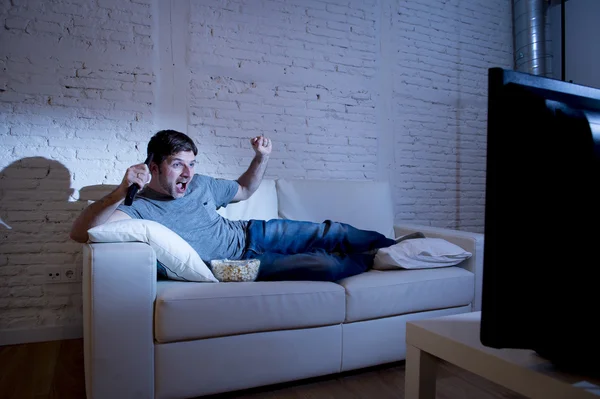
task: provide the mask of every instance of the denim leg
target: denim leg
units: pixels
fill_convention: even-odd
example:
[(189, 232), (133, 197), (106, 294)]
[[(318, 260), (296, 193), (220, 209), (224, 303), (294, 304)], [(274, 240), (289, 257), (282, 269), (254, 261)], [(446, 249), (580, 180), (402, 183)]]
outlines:
[(321, 249), (327, 252), (335, 252), (347, 254), (364, 252), (374, 249), (388, 247), (395, 244), (395, 241), (377, 232), (358, 229), (348, 224), (327, 220), (322, 223), (280, 219), (273, 219), (268, 221), (256, 220), (250, 220), (248, 228), (248, 244), (247, 249), (259, 253), (273, 252), (281, 254), (296, 254), (310, 252), (316, 249)]
[(322, 249), (317, 249), (311, 252), (295, 254), (266, 253), (258, 254), (248, 250), (244, 257), (248, 259), (260, 259), (260, 266), (257, 281), (279, 281), (283, 280), (308, 281), (335, 281), (364, 272), (372, 266), (374, 255), (361, 253), (347, 254), (331, 254)]

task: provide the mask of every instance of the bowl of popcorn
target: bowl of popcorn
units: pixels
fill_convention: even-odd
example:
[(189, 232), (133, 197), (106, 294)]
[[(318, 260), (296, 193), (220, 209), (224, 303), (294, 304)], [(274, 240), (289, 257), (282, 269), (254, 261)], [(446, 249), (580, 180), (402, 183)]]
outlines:
[(258, 273), (260, 264), (260, 260), (255, 259), (249, 260), (234, 260), (224, 259), (222, 260), (211, 260), (211, 269), (216, 279), (221, 282), (247, 282), (256, 280)]

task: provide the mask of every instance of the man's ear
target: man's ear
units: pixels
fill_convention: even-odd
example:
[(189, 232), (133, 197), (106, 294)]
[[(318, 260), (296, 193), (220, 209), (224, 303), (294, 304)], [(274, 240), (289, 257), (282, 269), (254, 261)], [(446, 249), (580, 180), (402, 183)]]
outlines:
[(152, 175), (161, 173), (160, 172), (160, 169), (158, 164), (154, 162), (151, 162), (149, 166), (149, 169)]

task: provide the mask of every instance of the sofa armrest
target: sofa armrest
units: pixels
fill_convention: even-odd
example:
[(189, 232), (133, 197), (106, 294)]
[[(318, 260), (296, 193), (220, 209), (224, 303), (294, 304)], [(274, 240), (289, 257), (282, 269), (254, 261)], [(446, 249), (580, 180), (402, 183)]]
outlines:
[(484, 235), (479, 233), (474, 233), (444, 228), (410, 224), (402, 224), (394, 225), (396, 237), (414, 232), (422, 232), (427, 237), (431, 237), (442, 238), (472, 253), (472, 257), (460, 263), (459, 266), (474, 273), (475, 277), (475, 284), (474, 301), (472, 305), (472, 311), (477, 311), (481, 310), (481, 295), (483, 272)]
[(154, 353), (153, 324), (154, 304), (156, 296), (156, 256), (154, 251), (148, 244), (137, 242), (126, 243), (95, 243), (85, 244), (83, 250), (84, 355), (85, 361), (86, 392), (88, 399), (117, 398), (154, 398)]

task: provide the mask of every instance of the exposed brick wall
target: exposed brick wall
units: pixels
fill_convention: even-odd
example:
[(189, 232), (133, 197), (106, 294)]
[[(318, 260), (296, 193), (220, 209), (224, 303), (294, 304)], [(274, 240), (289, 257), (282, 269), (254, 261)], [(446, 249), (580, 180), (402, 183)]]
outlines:
[(1, 91), (0, 96), (0, 218), (13, 229), (0, 225), (0, 330), (21, 329), (61, 325), (81, 325), (81, 286), (77, 284), (44, 284), (45, 273), (53, 266), (81, 266), (81, 245), (71, 241), (68, 236), (72, 221), (85, 204), (74, 202), (79, 196), (78, 190), (90, 185), (119, 183), (125, 168), (142, 157), (148, 130), (153, 128), (152, 115), (154, 72), (153, 68), (152, 5), (144, 1), (56, 1), (22, 1), (2, 2), (0, 15), (4, 28), (0, 37)]
[(80, 246), (67, 239), (71, 223), (85, 204), (77, 201), (94, 185), (118, 183), (127, 167), (144, 159), (147, 140), (156, 129), (169, 127), (186, 131), (199, 143), (199, 172), (225, 177), (237, 177), (246, 169), (253, 154), (247, 139), (262, 133), (274, 139), (274, 152), (267, 171), (268, 178), (363, 179), (390, 179), (393, 185), (397, 222), (406, 221), (473, 231), (482, 231), (484, 188), (487, 67), (511, 65), (511, 1), (336, 0), (228, 1), (176, 2), (108, 0), (11, 1), (0, 4), (0, 16), (5, 28), (0, 36), (0, 219), (13, 229), (0, 226), (0, 330), (81, 324), (81, 290), (78, 284), (43, 284), (43, 274), (51, 265), (81, 265)]
[[(512, 62), (511, 1), (476, 2), (412, 0), (408, 1), (357, 1), (353, 2), (269, 1), (248, 5), (233, 2), (226, 6), (217, 1), (192, 4), (188, 20), (179, 21), (190, 25), (185, 73), (189, 73), (189, 133), (200, 141), (203, 172), (236, 177), (246, 168), (252, 155), (248, 150), (247, 137), (263, 133), (273, 137), (276, 146), (267, 175), (273, 177), (363, 179), (389, 178), (393, 182), (397, 222), (407, 221), (481, 232), (483, 227), (487, 93), (487, 68), (494, 66), (510, 67)], [(387, 140), (392, 136), (391, 172), (379, 163), (388, 161), (378, 140)], [(389, 100), (389, 112), (377, 112)]]
[(487, 68), (496, 66), (510, 68), (512, 64), (512, 22), (510, 1), (456, 1), (412, 0), (397, 2), (390, 15), (393, 37), (392, 63), (394, 70), (393, 93), (393, 109), (395, 149), (394, 197), (396, 202), (396, 220), (482, 232), (484, 211), (487, 103)]
[(267, 176), (287, 178), (302, 178), (375, 179), (377, 170), (377, 118), (375, 110), (378, 88), (376, 79), (378, 51), (376, 24), (379, 4), (375, 1), (354, 1), (349, 6), (317, 1), (265, 1), (250, 5), (232, 3), (224, 7), (219, 0), (192, 3), (188, 54), (190, 79), (189, 88), (189, 132), (201, 143), (200, 150), (207, 171), (237, 178), (249, 164), (252, 153), (248, 151), (248, 137), (264, 134), (272, 138), (275, 145)]

